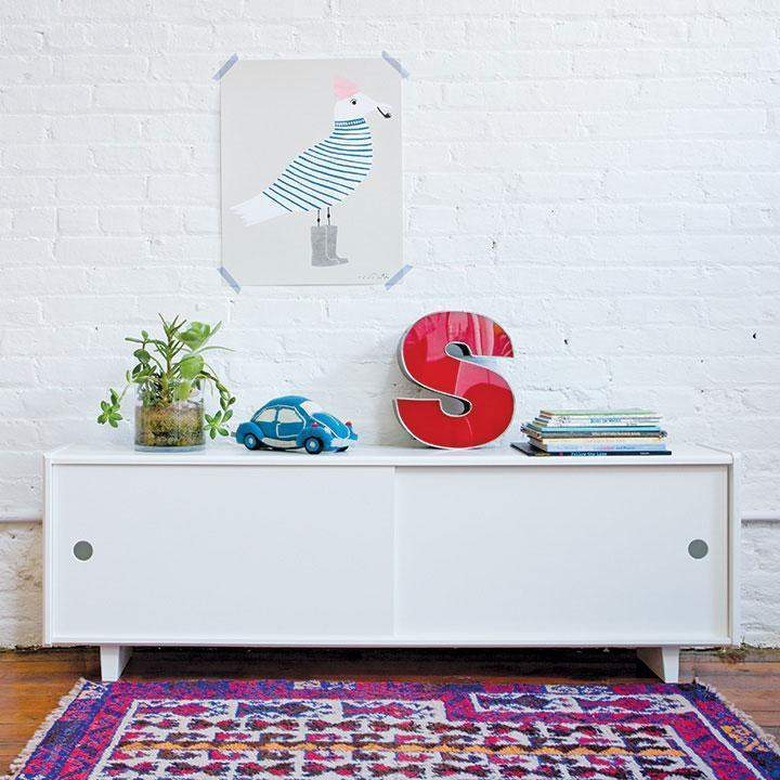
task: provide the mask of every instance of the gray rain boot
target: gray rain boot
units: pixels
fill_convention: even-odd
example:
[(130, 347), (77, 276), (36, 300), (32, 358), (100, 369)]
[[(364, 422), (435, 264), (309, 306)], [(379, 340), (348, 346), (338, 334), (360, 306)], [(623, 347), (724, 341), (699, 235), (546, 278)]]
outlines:
[(330, 266), (337, 265), (338, 261), (330, 257), (328, 252), (329, 236), (327, 231), (330, 229), (328, 226), (316, 225), (311, 227), (311, 244), (312, 248), (311, 263), (312, 266)]
[(350, 262), (346, 257), (342, 257), (337, 254), (337, 242), (338, 228), (334, 225), (329, 224), (326, 226), (327, 234), (327, 255), (329, 259), (337, 263), (342, 264)]

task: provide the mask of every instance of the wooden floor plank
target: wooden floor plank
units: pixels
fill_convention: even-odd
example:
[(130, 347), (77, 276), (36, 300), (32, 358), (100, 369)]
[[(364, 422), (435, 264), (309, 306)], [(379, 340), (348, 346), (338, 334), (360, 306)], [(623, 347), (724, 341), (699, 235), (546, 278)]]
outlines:
[[(256, 679), (261, 678), (391, 680), (439, 682), (473, 680), (482, 682), (575, 683), (651, 681), (655, 679), (630, 650), (566, 650), (323, 650), (280, 649), (266, 650), (185, 648), (181, 649), (136, 648), (124, 677), (133, 680), (220, 678)], [(95, 648), (71, 648), (30, 652), (0, 652), (0, 772), (4, 772), (59, 701), (81, 677), (99, 681), (99, 659)], [(713, 686), (727, 700), (772, 734), (780, 738), (780, 649), (742, 653), (688, 652), (681, 657), (681, 681), (697, 680)]]

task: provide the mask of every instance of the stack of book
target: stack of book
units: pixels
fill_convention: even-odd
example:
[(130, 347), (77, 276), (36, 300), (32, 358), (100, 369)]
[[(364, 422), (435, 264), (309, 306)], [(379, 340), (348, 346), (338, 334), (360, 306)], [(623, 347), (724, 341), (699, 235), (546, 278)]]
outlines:
[(522, 430), (528, 437), (528, 443), (513, 445), (529, 454), (550, 455), (671, 455), (666, 443), (666, 432), (662, 430), (659, 414), (649, 410), (632, 408), (615, 410), (541, 410), (534, 420), (522, 426)]

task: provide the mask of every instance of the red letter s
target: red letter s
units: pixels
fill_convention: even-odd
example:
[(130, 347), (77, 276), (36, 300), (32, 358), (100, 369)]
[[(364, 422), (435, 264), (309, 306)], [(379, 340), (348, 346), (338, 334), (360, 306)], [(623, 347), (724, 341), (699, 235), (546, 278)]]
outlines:
[(413, 325), (403, 337), (399, 352), (399, 363), (405, 374), (414, 382), (427, 389), (459, 399), (466, 405), (464, 413), (456, 415), (445, 412), (438, 399), (395, 398), (396, 412), (401, 423), (411, 435), (427, 445), (442, 448), (464, 448), (481, 446), (499, 438), (510, 424), (514, 408), (514, 399), (510, 386), (500, 375), (485, 367), (451, 355), (446, 350), (447, 345), (458, 345), (467, 356), (513, 357), (512, 343), (507, 333), (494, 321), (482, 315), (466, 312), (438, 312), (424, 316)]

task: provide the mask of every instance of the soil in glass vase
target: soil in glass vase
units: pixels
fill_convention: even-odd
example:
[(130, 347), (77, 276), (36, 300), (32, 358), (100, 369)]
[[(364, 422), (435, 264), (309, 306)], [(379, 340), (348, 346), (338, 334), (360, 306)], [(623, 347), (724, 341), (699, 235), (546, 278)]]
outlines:
[(204, 406), (202, 389), (194, 389), (187, 399), (165, 403), (158, 397), (151, 397), (141, 389), (137, 395), (135, 410), (135, 449), (142, 451), (168, 451), (185, 452), (203, 449), (205, 445), (204, 426)]

